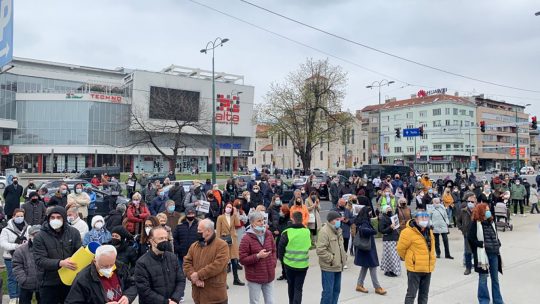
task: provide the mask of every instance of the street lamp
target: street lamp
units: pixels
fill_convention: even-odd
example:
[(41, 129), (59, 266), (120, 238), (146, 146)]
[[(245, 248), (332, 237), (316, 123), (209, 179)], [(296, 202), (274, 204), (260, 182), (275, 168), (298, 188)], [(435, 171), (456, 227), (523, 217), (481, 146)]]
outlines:
[(214, 57), (214, 50), (218, 47), (222, 46), (230, 39), (224, 38), (223, 39), (219, 37), (212, 41), (208, 42), (205, 49), (201, 49), (200, 52), (206, 54), (210, 51), (212, 51), (212, 141), (211, 139), (212, 145), (212, 153), (211, 157), (212, 161), (212, 184), (216, 184), (216, 122), (215, 117), (216, 105), (215, 80)]
[[(381, 104), (381, 87), (384, 86), (389, 86), (395, 82), (393, 81), (389, 81), (385, 79), (384, 79), (380, 81), (375, 81), (370, 85), (369, 85), (365, 87), (370, 89), (377, 88), (378, 88), (378, 102), (380, 106)], [(381, 107), (379, 107), (379, 115), (378, 119), (379, 123), (378, 130), (378, 143), (379, 149), (378, 153), (379, 159), (379, 164), (382, 164), (382, 160), (381, 129)]]
[[(519, 170), (520, 162), (519, 156), (520, 154), (519, 147), (519, 133), (518, 114), (518, 109), (516, 106), (515, 111), (516, 130), (516, 166), (515, 170), (519, 175), (520, 169)], [(531, 105), (532, 104), (527, 104), (523, 106), (524, 108)]]
[(233, 117), (233, 108), (234, 94), (236, 91), (236, 97), (237, 95), (239, 100), (239, 95), (243, 93), (242, 91), (238, 91), (234, 90), (232, 91), (231, 92), (231, 101), (230, 105), (229, 110), (231, 114), (230, 119), (230, 123), (231, 127), (230, 132), (230, 167), (231, 177), (233, 177)]

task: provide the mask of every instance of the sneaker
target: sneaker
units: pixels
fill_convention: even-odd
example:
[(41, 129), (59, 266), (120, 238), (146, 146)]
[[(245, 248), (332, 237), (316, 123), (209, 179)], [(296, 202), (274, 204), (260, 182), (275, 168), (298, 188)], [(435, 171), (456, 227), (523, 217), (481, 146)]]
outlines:
[(453, 260), (455, 258), (451, 256), (447, 256), (444, 258)]
[(181, 297), (179, 301), (179, 303), (184, 303), (185, 301), (184, 297)]
[(464, 273), (464, 275), (470, 275), (471, 273), (471, 269), (466, 269)]
[(515, 212), (513, 215), (514, 216), (516, 216)]
[(286, 280), (286, 277), (282, 275), (276, 279), (279, 281)]
[(375, 289), (375, 293), (381, 295), (386, 295), (387, 293), (388, 292), (381, 287)]
[(364, 293), (368, 293), (368, 289), (364, 287), (361, 285), (357, 285), (356, 287), (356, 291)]

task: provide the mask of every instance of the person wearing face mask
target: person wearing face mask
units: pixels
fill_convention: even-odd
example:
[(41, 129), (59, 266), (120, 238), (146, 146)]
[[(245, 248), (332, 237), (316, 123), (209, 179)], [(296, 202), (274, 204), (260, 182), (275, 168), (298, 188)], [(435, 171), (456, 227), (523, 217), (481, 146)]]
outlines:
[(11, 219), (14, 210), (20, 207), (20, 199), (23, 194), (23, 187), (19, 185), (17, 177), (13, 177), (12, 183), (5, 188), (3, 193), (4, 203), (5, 201), (4, 208), (4, 213), (7, 215), (8, 219)]
[[(196, 209), (196, 207), (200, 205), (199, 201), (207, 201), (207, 198), (205, 192), (203, 192), (201, 184), (197, 181), (194, 181), (194, 184), (190, 187), (190, 192), (186, 194), (184, 201), (184, 205), (186, 209), (188, 208), (192, 208)], [(203, 218), (205, 214), (197, 212), (197, 216), (200, 218)]]
[(152, 229), (152, 228), (160, 226), (159, 220), (154, 216), (149, 216), (144, 222), (143, 230), (141, 234), (135, 236), (135, 240), (138, 245), (138, 257), (140, 257), (149, 251), (150, 247), (149, 240), (149, 234)]
[(10, 301), (16, 301), (19, 297), (19, 287), (12, 270), (12, 258), (13, 252), (27, 240), (27, 232), (28, 226), (24, 219), (24, 209), (18, 208), (13, 211), (13, 217), (7, 222), (7, 226), (3, 228), (0, 234), (0, 246), (3, 250), (3, 256), (5, 265), (7, 270), (8, 284), (8, 290)]
[(261, 292), (264, 299), (264, 303), (269, 304), (274, 303), (273, 287), (273, 283), (275, 276), (275, 270), (277, 262), (276, 253), (276, 246), (272, 232), (267, 230), (264, 221), (266, 216), (261, 212), (254, 212), (249, 215), (249, 220), (251, 227), (246, 233), (240, 244), (239, 252), (240, 262), (245, 266), (245, 274), (248, 286), (250, 303), (261, 303)]
[[(347, 207), (347, 202), (344, 198), (339, 198), (336, 208), (332, 210), (338, 212), (340, 215), (340, 225), (343, 242), (343, 246), (347, 252), (348, 251), (351, 234), (351, 225), (355, 218), (352, 211)], [(347, 264), (343, 266), (347, 269)]]
[(115, 209), (110, 211), (108, 215), (105, 218), (105, 225), (107, 230), (112, 231), (113, 228), (117, 226), (121, 226), (124, 218), (127, 208), (125, 204), (118, 204)]
[(494, 199), (494, 196), (491, 190), (491, 186), (489, 184), (485, 184), (484, 186), (483, 184), (483, 190), (477, 198), (477, 199), (479, 202), (488, 204), (493, 209), (496, 203)]
[(439, 236), (442, 236), (443, 243), (445, 248), (445, 259), (455, 259), (451, 256), (450, 252), (448, 240), (449, 227), (449, 221), (447, 213), (445, 209), (444, 205), (442, 205), (439, 198), (433, 198), (433, 208), (430, 212), (430, 217), (433, 231), (435, 238), (435, 246), (436, 254), (437, 258), (440, 258), (441, 251), (440, 250), (440, 245)]
[(51, 198), (47, 204), (47, 207), (56, 206), (60, 206), (65, 207), (67, 204), (67, 197), (69, 193), (68, 187), (66, 184), (62, 184)]
[(387, 205), (386, 211), (385, 209), (380, 218), (379, 226), (379, 230), (383, 235), (383, 250), (381, 262), (381, 268), (386, 276), (393, 277), (400, 276), (401, 272), (401, 268), (400, 259), (397, 253), (396, 249), (397, 241), (399, 237), (399, 224), (393, 224), (391, 218), (393, 215), (393, 211), (391, 207)]
[[(471, 273), (472, 265), (472, 253), (470, 245), (467, 239), (467, 235), (470, 227), (472, 223), (472, 212), (477, 202), (476, 196), (471, 192), (467, 192), (463, 198), (463, 206), (461, 210), (460, 209), (460, 214), (457, 218), (457, 225), (458, 229), (462, 232), (464, 240), (464, 253), (465, 265), (466, 269), (463, 275), (468, 275)], [(509, 192), (508, 195), (509, 198)]]
[(394, 209), (394, 211), (397, 206), (397, 202), (396, 204), (397, 199), (395, 197), (392, 193), (392, 191), (390, 188), (386, 188), (383, 190), (383, 194), (380, 198), (377, 203), (378, 205), (378, 210), (382, 211), (383, 213), (385, 209), (386, 211), (386, 207), (389, 206), (393, 209)]
[(525, 217), (524, 210), (524, 199), (526, 195), (526, 191), (525, 187), (521, 184), (521, 180), (519, 178), (515, 180), (515, 182), (510, 186), (511, 199), (513, 206), (513, 216), (516, 216), (518, 208), (518, 204), (519, 206), (521, 216)]
[(117, 226), (112, 229), (111, 234), (111, 239), (109, 243), (110, 245), (114, 246), (117, 251), (117, 261), (121, 262), (127, 266), (131, 273), (133, 273), (136, 262), (138, 258), (137, 251), (134, 245), (134, 238), (123, 226)]
[(407, 304), (413, 304), (418, 293), (418, 304), (427, 304), (431, 277), (431, 273), (434, 271), (436, 262), (434, 241), (434, 237), (433, 233), (429, 227), (429, 214), (422, 210), (418, 210), (414, 220), (409, 221), (406, 227), (400, 234), (397, 246), (397, 251), (401, 259), (405, 261), (407, 271), (408, 283), (408, 287), (404, 303)]
[(318, 230), (321, 226), (320, 209), (320, 203), (317, 191), (312, 191), (309, 196), (305, 201), (305, 204), (307, 208), (309, 213), (308, 226), (307, 226), (311, 233), (312, 244), (311, 249), (314, 249), (316, 244), (317, 234)]
[(428, 195), (424, 193), (427, 192), (423, 189), (419, 189), (417, 192), (416, 197), (416, 208), (417, 210), (420, 209), (424, 210), (426, 208), (426, 204), (424, 202), (424, 196), (426, 196)]
[(263, 194), (261, 193), (259, 185), (254, 185), (253, 188), (250, 193), (250, 197), (251, 199), (249, 205), (250, 205), (250, 209), (255, 209), (258, 205), (262, 205), (264, 204), (263, 199)]
[(272, 199), (272, 201), (269, 206), (268, 211), (268, 217), (269, 231), (276, 237), (280, 235), (279, 227), (280, 213), (282, 205), (281, 197), (280, 196), (276, 194)]
[[(40, 303), (49, 304), (64, 303), (70, 288), (61, 282), (58, 272), (59, 268), (66, 268), (72, 270), (76, 270), (77, 264), (71, 261), (71, 256), (80, 248), (82, 243), (79, 232), (74, 228), (67, 224), (67, 215), (64, 207), (56, 206), (48, 209), (47, 219), (44, 223), (40, 231), (35, 237), (33, 241), (35, 262), (38, 270), (38, 275), (41, 280), (40, 282), (39, 289), (41, 299)], [(49, 248), (56, 248), (54, 251)]]
[(344, 197), (342, 196), (348, 194), (352, 194), (354, 193), (351, 182), (350, 181), (346, 181), (344, 185), (341, 187), (340, 187), (338, 195), (340, 196), (338, 197)]
[(174, 231), (173, 235), (174, 247), (174, 251), (178, 258), (180, 266), (182, 267), (184, 258), (187, 253), (189, 248), (192, 244), (198, 240), (197, 227), (198, 227), (199, 219), (196, 218), (196, 213), (194, 208), (190, 208), (186, 210), (186, 216), (181, 221)]
[(67, 221), (71, 227), (73, 227), (79, 231), (82, 240), (84, 237), (88, 232), (89, 228), (86, 222), (79, 218), (79, 212), (77, 207), (71, 207), (71, 208), (67, 210)]
[(38, 290), (38, 276), (33, 253), (33, 239), (37, 233), (41, 230), (41, 225), (34, 225), (28, 228), (28, 242), (24, 243), (14, 251), (12, 260), (13, 266), (13, 273), (20, 287), (19, 300), (19, 304), (31, 304), (33, 294), (35, 293), (38, 304), (40, 298)]
[(137, 290), (135, 284), (127, 266), (118, 260), (116, 247), (109, 245), (103, 245), (97, 248), (93, 262), (78, 273), (72, 285), (65, 302), (67, 304), (101, 304), (105, 303), (128, 304), (134, 301), (137, 296)]
[(224, 208), (214, 195), (213, 191), (211, 190), (206, 193), (207, 200), (210, 204), (209, 211), (206, 215), (206, 219), (207, 218), (211, 219), (215, 224), (217, 221), (218, 216), (222, 214), (224, 209)]
[(23, 204), (22, 208), (25, 212), (25, 222), (31, 225), (40, 225), (45, 220), (46, 216), (46, 209), (45, 204), (39, 199), (39, 195), (36, 191), (29, 194), (29, 200), (24, 204)]
[(412, 219), (411, 214), (411, 210), (407, 204), (407, 200), (402, 198), (398, 200), (398, 204), (397, 213), (400, 226), (398, 230), (398, 233), (404, 230), (406, 227), (407, 222)]
[(341, 281), (342, 273), (345, 268), (347, 260), (346, 248), (344, 245), (341, 227), (342, 227), (341, 221), (342, 217), (341, 214), (335, 211), (330, 211), (327, 216), (327, 222), (320, 229), (316, 247), (316, 252), (319, 259), (319, 264), (321, 269), (322, 283), (322, 288), (321, 303), (328, 304), (338, 303), (341, 286)]
[(150, 214), (154, 216), (166, 210), (166, 203), (169, 199), (163, 188), (159, 187), (157, 190), (157, 195), (152, 201), (149, 205)]
[(29, 200), (30, 198), (30, 193), (38, 191), (37, 190), (36, 186), (33, 180), (29, 180), (28, 185), (24, 188), (23, 193), (26, 199)]
[(143, 232), (144, 228), (144, 221), (151, 215), (149, 210), (146, 205), (141, 199), (142, 198), (141, 193), (135, 192), (132, 197), (131, 201), (129, 202), (128, 207), (126, 213), (125, 227), (131, 234), (135, 235), (139, 235)]
[(74, 193), (70, 193), (67, 198), (67, 202), (66, 209), (68, 209), (72, 206), (78, 207), (84, 221), (88, 216), (88, 207), (90, 203), (90, 198), (88, 194), (84, 192), (84, 185), (81, 183), (79, 183), (74, 186)]
[(102, 244), (108, 243), (111, 239), (111, 233), (107, 230), (105, 226), (105, 222), (103, 217), (98, 215), (98, 216), (93, 217), (91, 225), (91, 229), (84, 237), (82, 244), (83, 246), (87, 246), (91, 242), (96, 242)]
[[(467, 238), (471, 248), (473, 255), (475, 270), (479, 275), (478, 288), (478, 292), (477, 296), (479, 303), (491, 303), (500, 304), (504, 303), (502, 296), (498, 278), (498, 273), (502, 273), (502, 262), (500, 250), (501, 244), (498, 235), (494, 220), (488, 205), (482, 203), (475, 206), (472, 217), (473, 222), (470, 226), (467, 234)], [(488, 287), (488, 275), (491, 281), (491, 299)]]
[(167, 226), (171, 228), (172, 231), (174, 231), (179, 223), (181, 217), (181, 213), (175, 211), (176, 206), (175, 205), (175, 201), (173, 200), (168, 200), (166, 203), (166, 210), (164, 213), (167, 217)]
[(246, 285), (239, 279), (238, 272), (239, 246), (237, 237), (236, 232), (235, 226), (239, 224), (239, 219), (234, 209), (230, 203), (225, 206), (224, 213), (218, 217), (216, 224), (216, 235), (227, 242), (229, 246), (229, 255), (233, 273), (234, 279), (233, 284), (235, 285), (242, 286)]
[(294, 204), (290, 209), (290, 213), (293, 214), (296, 212), (300, 212), (302, 215), (302, 219), (303, 217), (302, 223), (306, 228), (308, 227), (309, 219), (309, 212), (307, 207), (303, 202), (305, 201), (300, 197), (296, 197), (294, 203)]
[(215, 234), (214, 223), (208, 219), (199, 221), (197, 229), (198, 237), (198, 241), (192, 244), (189, 249), (187, 254), (184, 258), (183, 269), (186, 276), (192, 283), (192, 296), (195, 303), (227, 303), (228, 299), (226, 282), (227, 278), (226, 268), (229, 261), (229, 248), (228, 243)]

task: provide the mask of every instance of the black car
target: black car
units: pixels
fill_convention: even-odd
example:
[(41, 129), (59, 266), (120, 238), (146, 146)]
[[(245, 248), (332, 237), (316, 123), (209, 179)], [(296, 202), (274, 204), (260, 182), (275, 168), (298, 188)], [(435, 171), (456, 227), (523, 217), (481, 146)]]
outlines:
[(159, 180), (161, 184), (163, 184), (165, 179), (169, 176), (168, 175), (163, 173), (158, 173), (160, 174), (154, 174), (148, 178), (149, 183), (153, 183), (157, 180)]

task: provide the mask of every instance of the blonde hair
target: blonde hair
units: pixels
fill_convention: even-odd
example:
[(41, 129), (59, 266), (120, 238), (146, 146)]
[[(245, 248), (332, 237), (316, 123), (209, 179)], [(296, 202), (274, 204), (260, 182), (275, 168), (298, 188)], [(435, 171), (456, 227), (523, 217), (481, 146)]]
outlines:
[(132, 200), (141, 200), (142, 197), (140, 193), (139, 192), (135, 192), (132, 196)]

